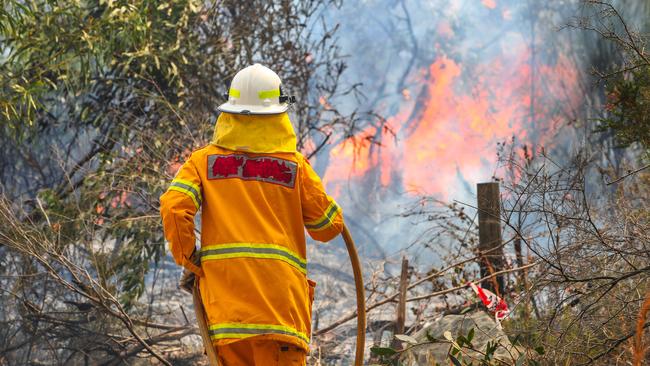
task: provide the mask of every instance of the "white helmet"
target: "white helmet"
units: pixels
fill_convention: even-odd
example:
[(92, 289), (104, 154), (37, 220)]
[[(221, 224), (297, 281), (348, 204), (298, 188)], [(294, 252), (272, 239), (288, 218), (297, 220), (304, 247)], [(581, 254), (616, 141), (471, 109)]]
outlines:
[(283, 95), (281, 89), (281, 81), (278, 75), (268, 68), (259, 64), (254, 64), (239, 71), (234, 77), (231, 83), (228, 95), (228, 101), (218, 107), (218, 111), (239, 114), (279, 114), (287, 111), (289, 104), (295, 101), (295, 97)]

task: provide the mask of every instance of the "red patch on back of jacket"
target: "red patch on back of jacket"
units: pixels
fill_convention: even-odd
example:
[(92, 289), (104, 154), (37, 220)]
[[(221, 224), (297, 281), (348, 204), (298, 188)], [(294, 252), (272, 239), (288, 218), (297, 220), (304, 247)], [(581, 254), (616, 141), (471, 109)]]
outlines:
[(294, 189), (298, 163), (291, 161), (273, 157), (251, 157), (241, 154), (222, 155), (216, 154), (208, 156), (207, 165), (207, 176), (209, 180), (236, 178), (246, 180), (252, 180), (277, 184)]

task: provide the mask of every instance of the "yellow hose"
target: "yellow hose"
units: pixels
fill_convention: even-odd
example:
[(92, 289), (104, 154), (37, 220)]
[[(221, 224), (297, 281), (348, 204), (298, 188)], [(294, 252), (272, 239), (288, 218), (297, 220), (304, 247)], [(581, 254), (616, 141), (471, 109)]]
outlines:
[(357, 251), (354, 242), (346, 225), (344, 224), (342, 235), (346, 245), (352, 265), (356, 289), (357, 305), (357, 336), (356, 345), (355, 366), (362, 366), (364, 361), (365, 338), (366, 328), (366, 316), (364, 282), (363, 282), (361, 266)]
[(219, 366), (216, 349), (211, 339), (209, 332), (207, 318), (200, 294), (199, 285), (199, 277), (197, 276), (194, 281), (194, 285), (192, 289), (193, 301), (195, 310), (195, 314), (198, 322), (200, 335), (201, 335), (204, 345), (206, 354), (208, 358), (210, 366)]

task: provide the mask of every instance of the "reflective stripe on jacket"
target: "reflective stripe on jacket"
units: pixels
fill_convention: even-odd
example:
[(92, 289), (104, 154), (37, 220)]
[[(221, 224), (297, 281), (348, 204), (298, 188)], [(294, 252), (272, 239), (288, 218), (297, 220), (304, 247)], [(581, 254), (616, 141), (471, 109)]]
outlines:
[[(211, 336), (217, 345), (224, 345), (245, 338), (256, 337), (292, 343), (307, 350), (311, 331), (311, 306), (313, 299), (314, 282), (306, 278), (307, 268), (305, 230), (316, 240), (329, 241), (341, 232), (343, 221), (341, 209), (332, 198), (325, 193), (321, 180), (301, 153), (247, 153), (225, 149), (214, 145), (209, 145), (194, 152), (181, 168), (166, 192), (161, 197), (161, 212), (165, 234), (175, 261), (201, 276), (200, 289), (209, 322)], [(194, 266), (189, 260), (195, 245), (194, 216), (201, 208), (201, 268)]]

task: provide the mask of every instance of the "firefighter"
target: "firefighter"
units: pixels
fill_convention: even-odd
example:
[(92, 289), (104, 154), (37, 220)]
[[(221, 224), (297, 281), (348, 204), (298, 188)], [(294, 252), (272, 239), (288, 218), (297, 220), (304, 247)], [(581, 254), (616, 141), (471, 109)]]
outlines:
[[(305, 157), (296, 150), (296, 136), (287, 113), (292, 97), (283, 94), (280, 77), (269, 68), (256, 64), (240, 70), (232, 80), (227, 102), (219, 106), (220, 113), (211, 143), (193, 152), (180, 169), (166, 192), (161, 197), (161, 212), (165, 235), (175, 262), (197, 275), (200, 293), (208, 321), (209, 333), (221, 365), (305, 365), (311, 334), (311, 314), (315, 283), (307, 277), (305, 229), (314, 240), (329, 241), (343, 230), (342, 212), (334, 199), (326, 194), (322, 182)], [(194, 264), (190, 258), (195, 250), (194, 216), (201, 210), (200, 265)]]

